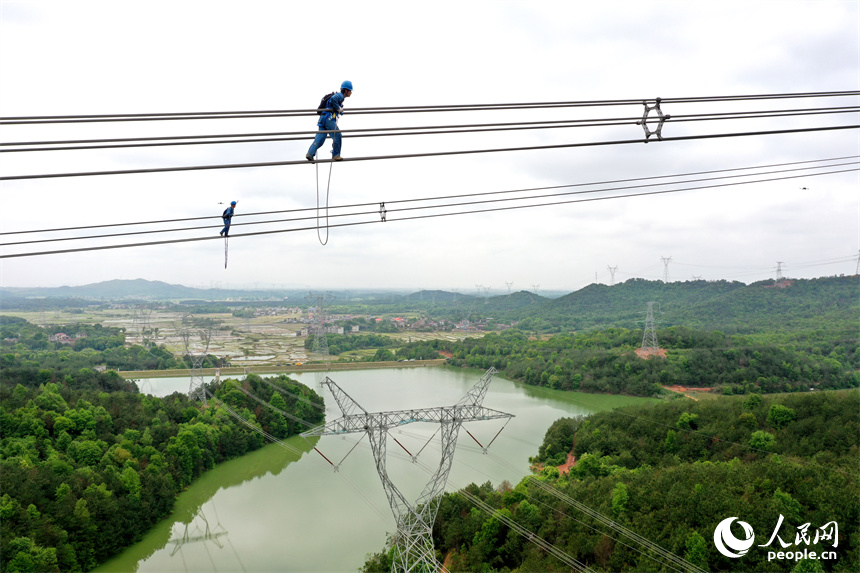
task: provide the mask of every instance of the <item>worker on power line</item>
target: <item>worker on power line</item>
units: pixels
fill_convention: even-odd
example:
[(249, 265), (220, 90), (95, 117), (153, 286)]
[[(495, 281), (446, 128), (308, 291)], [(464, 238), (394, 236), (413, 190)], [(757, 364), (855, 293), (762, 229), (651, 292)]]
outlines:
[(231, 201), (230, 206), (223, 211), (222, 218), (225, 225), (223, 229), (221, 230), (220, 235), (226, 237), (228, 236), (229, 230), (231, 224), (231, 220), (234, 214), (235, 206), (237, 205), (237, 201)]
[(342, 160), (341, 151), (342, 136), (337, 125), (337, 118), (343, 114), (343, 105), (345, 97), (350, 97), (353, 90), (353, 83), (347, 80), (342, 83), (340, 92), (336, 92), (324, 97), (320, 104), (318, 125), (320, 133), (317, 134), (306, 155), (308, 161), (313, 162), (317, 151), (323, 144), (328, 135), (333, 139), (332, 158), (335, 162)]

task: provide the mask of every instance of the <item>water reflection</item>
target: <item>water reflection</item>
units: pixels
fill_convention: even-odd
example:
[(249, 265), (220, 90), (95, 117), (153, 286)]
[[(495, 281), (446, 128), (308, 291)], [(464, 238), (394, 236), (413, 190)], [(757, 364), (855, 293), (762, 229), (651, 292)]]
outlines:
[[(234, 546), (227, 536), (228, 531), (218, 513), (215, 501), (221, 497), (230, 497), (228, 490), (241, 490), (244, 484), (269, 477), (277, 477), (292, 463), (297, 461), (312, 449), (318, 438), (305, 439), (294, 437), (283, 441), (302, 453), (297, 454), (276, 444), (272, 444), (238, 458), (218, 465), (216, 469), (204, 474), (179, 496), (173, 512), (153, 528), (142, 541), (132, 546), (120, 555), (93, 571), (101, 572), (174, 571), (247, 571)], [(221, 542), (226, 541), (231, 549), (231, 558), (225, 560), (223, 555), (218, 558), (219, 566), (214, 569), (208, 558), (211, 554), (209, 546), (203, 545), (204, 553), (187, 558), (180, 548), (191, 540), (208, 541), (222, 549)], [(228, 508), (224, 516), (232, 522), (236, 514)], [(215, 515), (215, 527), (210, 526), (207, 514)], [(240, 529), (244, 525), (240, 519), (236, 520)]]

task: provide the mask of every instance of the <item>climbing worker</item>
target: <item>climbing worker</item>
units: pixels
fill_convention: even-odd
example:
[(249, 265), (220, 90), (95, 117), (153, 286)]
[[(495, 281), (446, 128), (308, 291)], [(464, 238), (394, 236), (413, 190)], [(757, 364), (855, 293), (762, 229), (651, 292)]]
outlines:
[(332, 156), (332, 161), (339, 161), (343, 159), (340, 155), (341, 149), (342, 135), (337, 126), (337, 118), (343, 114), (343, 105), (345, 97), (350, 97), (353, 90), (353, 85), (351, 81), (343, 81), (340, 92), (331, 94), (326, 101), (324, 111), (320, 112), (320, 118), (318, 122), (319, 131), (305, 156), (308, 161), (313, 162), (317, 151), (323, 144), (328, 135), (333, 139)]
[(237, 201), (231, 201), (230, 206), (223, 211), (222, 217), (225, 225), (223, 229), (221, 230), (220, 235), (226, 237), (228, 236), (229, 230), (231, 224), (231, 220), (234, 214), (234, 209), (237, 204)]

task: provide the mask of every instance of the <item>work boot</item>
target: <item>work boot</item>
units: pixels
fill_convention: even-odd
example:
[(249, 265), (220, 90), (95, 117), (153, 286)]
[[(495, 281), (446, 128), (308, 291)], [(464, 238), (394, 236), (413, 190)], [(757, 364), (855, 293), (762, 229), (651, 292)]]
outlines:
[(344, 159), (339, 155), (336, 155), (332, 157), (333, 162), (334, 161), (340, 161)]
[(314, 158), (312, 155), (308, 154), (306, 154), (306, 160), (307, 160), (312, 163), (314, 162)]

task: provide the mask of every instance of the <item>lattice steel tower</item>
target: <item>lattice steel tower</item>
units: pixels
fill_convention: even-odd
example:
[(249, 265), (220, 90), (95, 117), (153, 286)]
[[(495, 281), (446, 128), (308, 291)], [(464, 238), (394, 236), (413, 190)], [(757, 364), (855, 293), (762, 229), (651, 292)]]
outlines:
[[(366, 433), (370, 442), (378, 474), (397, 523), (392, 571), (436, 573), (445, 569), (436, 561), (432, 533), (433, 524), (451, 467), (459, 430), (463, 422), (497, 419), (511, 419), (513, 415), (482, 407), (482, 403), (495, 371), (491, 367), (472, 388), (453, 406), (369, 413), (328, 377), (323, 383), (329, 388), (343, 413), (342, 417), (300, 434), (304, 437), (358, 433)], [(439, 423), (442, 453), (439, 465), (414, 503), (409, 502), (391, 480), (386, 469), (387, 450), (386, 445), (389, 430), (414, 422)]]
[(186, 354), (191, 359), (192, 365), (190, 382), (188, 395), (190, 399), (199, 398), (205, 405), (207, 402), (203, 374), (203, 363), (207, 355), (211, 337), (211, 330), (199, 330), (197, 333), (200, 338), (202, 348), (202, 352), (196, 352), (192, 350), (191, 333), (187, 328), (183, 328), (180, 334), (184, 343)]
[(617, 264), (616, 266), (607, 266), (608, 271), (609, 269), (611, 279), (610, 282), (610, 286), (614, 286), (615, 276), (615, 272), (616, 272), (618, 268)]
[(661, 261), (663, 262), (664, 266), (664, 283), (668, 283), (669, 281), (669, 263), (670, 263), (672, 259), (671, 255), (670, 257), (661, 257)]
[(305, 298), (308, 303), (315, 308), (314, 317), (311, 327), (311, 332), (314, 337), (313, 345), (311, 351), (322, 356), (323, 362), (330, 363), (330, 356), (326, 333), (326, 314), (325, 307), (330, 304), (334, 298), (331, 293), (315, 293), (311, 292)]
[(644, 355), (656, 356), (658, 351), (658, 345), (655, 327), (653, 306), (658, 303), (652, 301), (647, 303), (648, 307), (641, 349)]

